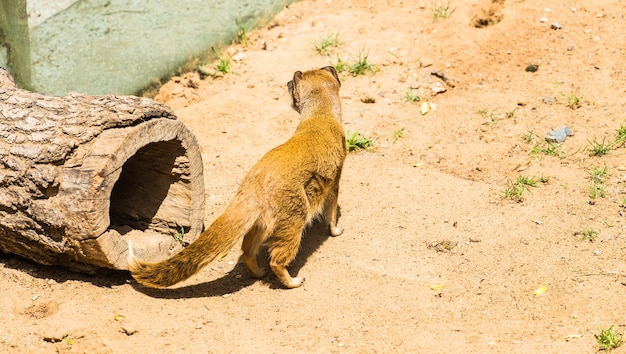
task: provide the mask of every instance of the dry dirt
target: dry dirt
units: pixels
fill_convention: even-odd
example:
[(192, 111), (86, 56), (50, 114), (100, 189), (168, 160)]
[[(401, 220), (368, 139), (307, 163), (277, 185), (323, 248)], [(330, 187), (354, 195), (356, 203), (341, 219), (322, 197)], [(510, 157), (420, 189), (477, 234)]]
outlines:
[[(440, 352), (520, 352), (577, 353), (598, 351), (595, 333), (614, 324), (619, 331), (626, 329), (626, 146), (615, 143), (605, 156), (592, 156), (592, 146), (615, 141), (616, 130), (626, 123), (626, 2), (618, 0), (572, 1), (505, 0), (452, 2), (450, 18), (435, 20), (428, 1), (392, 1), (306, 0), (287, 7), (265, 28), (248, 34), (248, 44), (229, 47), (234, 72), (217, 79), (189, 72), (166, 83), (155, 98), (170, 105), (200, 140), (204, 157), (208, 224), (224, 209), (247, 170), (267, 151), (287, 139), (298, 123), (298, 114), (292, 110), (285, 85), (295, 71), (315, 68), (342, 60), (353, 64), (361, 51), (378, 72), (354, 77), (344, 72), (342, 91), (345, 129), (376, 140), (374, 149), (349, 155), (344, 169), (340, 197), (342, 236), (330, 239), (318, 225), (307, 231), (299, 256), (289, 270), (307, 279), (302, 289), (284, 290), (273, 275), (255, 282), (240, 263), (238, 249), (172, 290), (148, 290), (136, 285), (125, 272), (85, 276), (40, 266), (9, 255), (0, 256), (1, 351), (12, 353), (140, 353), (347, 352), (351, 353)], [(542, 179), (523, 193), (521, 201), (503, 198), (505, 191), (519, 176)], [(546, 145), (544, 135), (565, 125), (575, 133), (558, 147)], [(334, 33), (342, 43), (327, 56), (316, 53), (315, 44)], [(609, 171), (597, 189), (606, 195), (590, 198), (591, 169)], [(406, 102), (409, 87), (422, 101)], [(536, 72), (525, 71), (529, 63), (539, 66)], [(419, 112), (424, 101), (430, 110), (425, 114)], [(546, 292), (534, 293), (544, 285)], [(550, 28), (557, 21), (561, 29)], [(579, 97), (579, 105), (569, 103)]]

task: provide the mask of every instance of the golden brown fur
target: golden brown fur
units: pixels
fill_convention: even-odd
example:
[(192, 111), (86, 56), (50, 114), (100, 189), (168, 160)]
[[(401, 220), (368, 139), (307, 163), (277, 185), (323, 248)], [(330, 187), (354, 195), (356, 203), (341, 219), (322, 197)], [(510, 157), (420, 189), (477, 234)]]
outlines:
[(197, 240), (169, 259), (155, 263), (144, 262), (135, 257), (129, 243), (129, 270), (138, 282), (151, 287), (168, 287), (190, 277), (217, 257), (226, 253), (242, 237), (243, 261), (253, 276), (262, 277), (267, 272), (258, 266), (257, 257), (260, 247), (264, 244), (268, 245), (271, 268), (281, 282), (290, 289), (302, 285), (302, 278), (292, 278), (285, 267), (296, 257), (304, 228), (319, 215), (324, 217), (331, 235), (338, 236), (343, 231), (336, 226), (337, 214), (337, 200), (340, 176), (346, 153), (344, 132), (341, 123), (342, 116), (339, 95), (340, 82), (334, 67), (326, 67), (321, 69), (295, 73), (292, 81), (288, 83), (294, 107), (301, 115), (301, 121), (293, 135), (288, 141), (270, 151), (248, 172), (235, 196), (227, 208)]

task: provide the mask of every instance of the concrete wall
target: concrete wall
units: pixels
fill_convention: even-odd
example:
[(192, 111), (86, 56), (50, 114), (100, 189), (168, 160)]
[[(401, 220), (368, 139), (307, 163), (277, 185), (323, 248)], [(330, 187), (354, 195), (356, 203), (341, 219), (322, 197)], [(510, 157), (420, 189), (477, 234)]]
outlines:
[(174, 74), (178, 68), (195, 58), (206, 56), (212, 46), (218, 48), (229, 43), (235, 38), (238, 27), (242, 26), (248, 30), (265, 23), (292, 0), (47, 0), (0, 0), (0, 65), (8, 68), (22, 87), (52, 95), (61, 95), (71, 92), (98, 94), (114, 93), (121, 94), (136, 94), (152, 82), (156, 82)]

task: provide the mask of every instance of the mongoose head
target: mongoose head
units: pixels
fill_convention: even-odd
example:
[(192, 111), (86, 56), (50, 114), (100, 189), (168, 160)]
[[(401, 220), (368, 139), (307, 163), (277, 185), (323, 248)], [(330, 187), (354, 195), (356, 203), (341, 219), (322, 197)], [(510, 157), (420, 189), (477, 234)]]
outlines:
[(341, 86), (341, 83), (336, 70), (333, 66), (327, 66), (317, 70), (304, 71), (304, 73), (300, 71), (295, 72), (292, 80), (287, 83), (288, 89), (292, 97), (292, 106), (297, 112), (301, 113), (302, 105), (312, 93), (322, 87), (328, 88), (337, 92)]

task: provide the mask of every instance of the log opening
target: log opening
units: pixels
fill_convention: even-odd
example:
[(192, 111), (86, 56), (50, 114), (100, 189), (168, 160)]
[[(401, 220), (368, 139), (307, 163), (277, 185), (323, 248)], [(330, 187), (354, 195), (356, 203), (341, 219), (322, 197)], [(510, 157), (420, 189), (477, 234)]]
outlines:
[(150, 229), (166, 234), (173, 234), (179, 231), (182, 226), (184, 231), (189, 231), (188, 222), (182, 222), (187, 226), (173, 225), (168, 221), (163, 219), (158, 213), (160, 208), (177, 208), (177, 201), (170, 194), (170, 189), (178, 190), (184, 194), (191, 195), (188, 184), (189, 178), (189, 172), (187, 167), (188, 161), (180, 141), (173, 140), (164, 142), (151, 143), (142, 148), (124, 164), (119, 178), (112, 190), (110, 201), (110, 228), (121, 230), (127, 226), (131, 228), (144, 231)]

